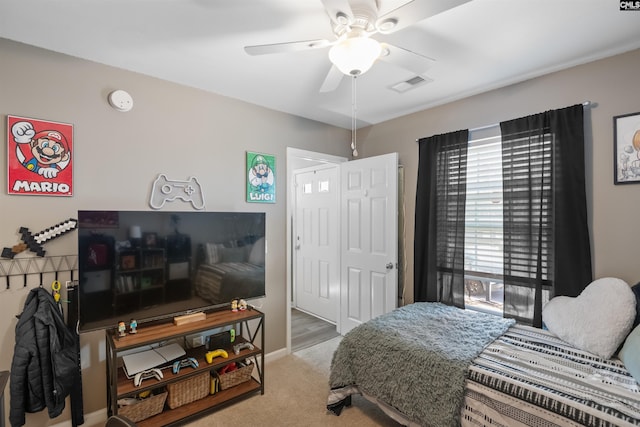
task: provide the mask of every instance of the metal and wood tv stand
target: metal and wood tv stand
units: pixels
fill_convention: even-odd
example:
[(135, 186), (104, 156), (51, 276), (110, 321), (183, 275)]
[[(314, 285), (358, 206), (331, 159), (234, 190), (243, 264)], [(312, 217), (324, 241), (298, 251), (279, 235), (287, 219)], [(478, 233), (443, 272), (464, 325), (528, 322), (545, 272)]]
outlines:
[[(243, 311), (233, 312), (229, 310), (207, 313), (206, 319), (177, 325), (171, 322), (138, 327), (137, 333), (119, 337), (116, 329), (106, 330), (107, 356), (107, 407), (109, 415), (118, 414), (118, 399), (134, 398), (144, 392), (165, 388), (173, 383), (216, 370), (232, 362), (251, 360), (255, 365), (251, 379), (232, 387), (176, 408), (172, 409), (165, 405), (164, 410), (158, 414), (137, 422), (138, 426), (156, 426), (179, 425), (190, 419), (200, 417), (221, 407), (246, 398), (258, 393), (264, 394), (264, 314), (257, 309), (248, 309)], [(186, 367), (181, 369), (175, 375), (170, 367), (162, 370), (163, 379), (147, 378), (138, 386), (134, 385), (134, 380), (127, 377), (122, 367), (121, 353), (169, 341), (181, 341), (186, 351), (186, 357), (194, 357), (198, 363), (198, 368)], [(207, 363), (205, 356), (207, 349), (203, 346), (188, 349), (186, 336), (203, 334), (211, 330), (235, 328), (236, 338), (234, 343), (251, 342), (253, 349), (246, 346), (235, 355), (232, 345), (226, 349), (229, 358), (216, 358), (211, 364)]]

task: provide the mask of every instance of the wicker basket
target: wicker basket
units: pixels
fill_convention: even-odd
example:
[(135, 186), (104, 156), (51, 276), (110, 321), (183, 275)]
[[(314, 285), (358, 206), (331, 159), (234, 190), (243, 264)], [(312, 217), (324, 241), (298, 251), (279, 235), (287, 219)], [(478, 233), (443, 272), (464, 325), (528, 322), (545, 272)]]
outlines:
[(210, 376), (209, 372), (204, 372), (204, 373), (190, 377), (188, 379), (172, 383), (167, 385), (168, 395), (167, 402), (169, 407), (173, 409), (200, 399), (206, 397), (210, 391)]
[(229, 372), (222, 374), (218, 374), (219, 380), (219, 384), (220, 390), (224, 390), (232, 387), (244, 382), (248, 381), (251, 377), (254, 365), (253, 362), (252, 364), (244, 365), (241, 364), (239, 368)]
[(168, 392), (164, 392), (139, 401), (139, 402), (132, 405), (121, 406), (118, 410), (118, 414), (125, 416), (134, 422), (137, 422), (158, 414), (163, 411)]

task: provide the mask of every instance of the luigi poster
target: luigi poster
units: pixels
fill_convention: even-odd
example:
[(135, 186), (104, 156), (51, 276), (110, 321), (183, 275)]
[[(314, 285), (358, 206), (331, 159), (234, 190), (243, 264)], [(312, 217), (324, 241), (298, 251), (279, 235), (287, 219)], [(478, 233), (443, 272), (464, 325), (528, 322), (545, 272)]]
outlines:
[(247, 174), (247, 202), (262, 203), (276, 203), (276, 183), (275, 156), (259, 153), (247, 152), (246, 162)]

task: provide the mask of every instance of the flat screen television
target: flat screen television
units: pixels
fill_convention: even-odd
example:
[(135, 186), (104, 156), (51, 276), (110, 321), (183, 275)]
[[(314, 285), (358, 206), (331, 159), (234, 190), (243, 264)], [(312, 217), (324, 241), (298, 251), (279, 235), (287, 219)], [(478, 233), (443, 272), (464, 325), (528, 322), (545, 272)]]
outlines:
[(165, 320), (179, 315), (225, 308), (236, 298), (248, 301), (265, 296), (265, 212), (214, 212), (196, 211), (180, 212), (158, 211), (98, 211), (80, 210), (78, 214), (78, 267), (79, 331), (84, 332), (117, 327), (121, 321), (128, 325), (134, 318), (139, 325), (146, 322)]

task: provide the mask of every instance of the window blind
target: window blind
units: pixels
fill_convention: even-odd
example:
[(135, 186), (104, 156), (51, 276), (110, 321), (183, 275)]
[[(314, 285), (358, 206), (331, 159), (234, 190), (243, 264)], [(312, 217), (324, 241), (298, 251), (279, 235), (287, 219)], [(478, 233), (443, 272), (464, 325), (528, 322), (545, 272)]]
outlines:
[(487, 277), (501, 279), (503, 275), (503, 208), (502, 155), (501, 140), (500, 136), (469, 140), (467, 164), (467, 186), (465, 224), (465, 274), (471, 276)]

